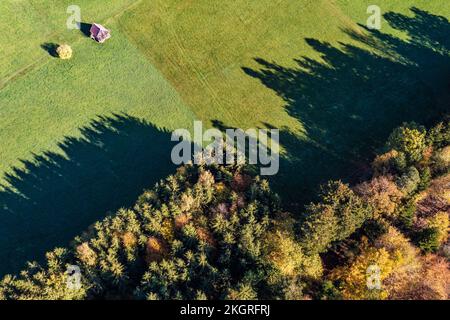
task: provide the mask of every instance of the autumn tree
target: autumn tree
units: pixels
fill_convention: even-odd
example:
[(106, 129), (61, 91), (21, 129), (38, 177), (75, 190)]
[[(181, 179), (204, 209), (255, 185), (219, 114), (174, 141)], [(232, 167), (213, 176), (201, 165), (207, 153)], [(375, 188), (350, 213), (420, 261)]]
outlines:
[(412, 122), (410, 123), (405, 123), (400, 127), (394, 130), (390, 136), (387, 143), (387, 147), (389, 150), (393, 149), (399, 152), (404, 154), (408, 163), (413, 164), (421, 160), (425, 149), (427, 145), (426, 140), (426, 131), (424, 127)]
[(64, 300), (85, 299), (90, 285), (85, 279), (79, 277), (80, 283), (70, 282), (73, 275), (69, 273), (71, 263), (69, 263), (71, 256), (69, 250), (58, 248), (46, 254), (46, 266), (42, 267), (36, 263), (29, 263), (28, 268), (21, 273), (19, 277), (8, 275), (1, 280), (0, 285), (0, 299), (21, 300)]
[(437, 149), (443, 148), (447, 146), (448, 146), (450, 139), (450, 123), (449, 119), (444, 121), (440, 122), (429, 130), (427, 137), (428, 144), (432, 145)]
[(360, 254), (356, 256), (354, 260), (349, 262), (347, 265), (335, 268), (329, 278), (337, 282), (344, 299), (387, 299), (395, 292), (403, 290), (408, 286), (410, 278), (410, 274), (417, 272), (420, 268), (420, 263), (417, 250), (411, 244), (399, 231), (391, 227), (388, 232), (384, 234), (372, 245), (366, 241), (362, 241), (360, 248)]
[(390, 216), (394, 213), (402, 198), (403, 194), (398, 188), (391, 176), (378, 176), (369, 181), (362, 183), (355, 188), (355, 192), (372, 208), (375, 217), (382, 216)]
[(407, 195), (410, 194), (415, 191), (418, 187), (421, 181), (421, 177), (419, 172), (413, 165), (406, 170), (406, 172), (401, 175), (397, 180), (397, 184), (402, 192)]
[(368, 218), (372, 217), (372, 209), (345, 184), (339, 181), (333, 181), (323, 186), (320, 194), (320, 198), (319, 202), (310, 204), (306, 210), (306, 218), (301, 230), (302, 238), (302, 244), (307, 252), (318, 253), (326, 251), (332, 242), (342, 240), (348, 237), (359, 228)]

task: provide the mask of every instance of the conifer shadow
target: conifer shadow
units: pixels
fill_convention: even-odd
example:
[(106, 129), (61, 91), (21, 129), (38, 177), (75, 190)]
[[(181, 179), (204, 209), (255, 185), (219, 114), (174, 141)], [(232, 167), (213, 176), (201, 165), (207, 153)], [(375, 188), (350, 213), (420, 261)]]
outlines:
[(170, 133), (159, 129), (144, 121), (125, 114), (117, 114), (110, 116), (102, 116), (81, 129), (81, 138), (67, 137), (58, 145), (65, 155), (48, 151), (41, 155), (35, 155), (33, 161), (23, 161), (24, 168), (16, 168), (5, 178), (9, 185), (0, 192), (0, 275), (7, 273), (15, 273), (24, 267), (26, 261), (42, 261), (45, 253), (57, 246), (67, 246), (73, 238), (83, 232), (93, 223), (119, 208), (132, 205), (145, 188), (150, 188), (161, 178), (172, 172), (173, 168), (170, 156), (172, 146)]
[(284, 99), (286, 112), (300, 122), (305, 129), (307, 137), (303, 138), (285, 128), (281, 132), (280, 141), (286, 150), (286, 156), (280, 166), (280, 174), (273, 179), (277, 190), (286, 200), (297, 202), (300, 206), (311, 200), (319, 184), (331, 179), (345, 178), (349, 181), (356, 180), (367, 173), (368, 165), (376, 150), (383, 145), (391, 131), (405, 121), (414, 121), (424, 124), (430, 124), (444, 112), (449, 110), (450, 66), (450, 25), (447, 19), (412, 7), (413, 17), (395, 13), (386, 13), (385, 18), (392, 27), (407, 33), (409, 40), (405, 40), (377, 31), (368, 30), (361, 26), (344, 30), (359, 45), (342, 43), (336, 46), (313, 39), (304, 39), (312, 48), (319, 53), (323, 61), (317, 61), (305, 56), (295, 59), (296, 67), (286, 67), (259, 57), (254, 60), (261, 66), (257, 70), (242, 68), (246, 74), (257, 79), (268, 88)]

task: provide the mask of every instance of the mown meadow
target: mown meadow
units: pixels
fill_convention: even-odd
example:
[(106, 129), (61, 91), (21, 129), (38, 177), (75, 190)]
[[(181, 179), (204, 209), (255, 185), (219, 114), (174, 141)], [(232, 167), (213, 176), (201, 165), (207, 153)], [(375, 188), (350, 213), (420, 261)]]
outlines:
[[(131, 205), (143, 190), (174, 170), (170, 160), (170, 132), (177, 128), (190, 128), (196, 119), (219, 128), (280, 128), (283, 151), (280, 173), (272, 178), (276, 190), (290, 207), (299, 207), (310, 201), (319, 184), (329, 179), (346, 177), (351, 181), (363, 175), (376, 147), (381, 147), (391, 130), (405, 121), (414, 120), (424, 124), (430, 123), (441, 111), (448, 109), (450, 61), (450, 4), (443, 0), (377, 0), (384, 15), (380, 32), (364, 28), (369, 1), (334, 0), (236, 1), (136, 0), (114, 0), (106, 2), (79, 0), (83, 24), (82, 30), (66, 30), (67, 8), (73, 1), (4, 0), (0, 4), (0, 49), (0, 234), (0, 274), (17, 271), (29, 260), (42, 259), (42, 254), (56, 246), (64, 245), (94, 222), (120, 207)], [(97, 44), (86, 35), (86, 26), (95, 21), (111, 28), (113, 37), (103, 45)], [(59, 43), (70, 43), (75, 53), (71, 60), (63, 61), (52, 56), (52, 48)]]

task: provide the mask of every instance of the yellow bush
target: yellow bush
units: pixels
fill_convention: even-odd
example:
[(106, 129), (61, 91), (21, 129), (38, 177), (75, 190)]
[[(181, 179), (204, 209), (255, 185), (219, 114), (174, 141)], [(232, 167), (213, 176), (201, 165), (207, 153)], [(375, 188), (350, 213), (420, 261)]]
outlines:
[(59, 58), (64, 59), (69, 59), (71, 58), (73, 53), (72, 49), (69, 45), (65, 44), (61, 45), (56, 49), (57, 55), (58, 53)]

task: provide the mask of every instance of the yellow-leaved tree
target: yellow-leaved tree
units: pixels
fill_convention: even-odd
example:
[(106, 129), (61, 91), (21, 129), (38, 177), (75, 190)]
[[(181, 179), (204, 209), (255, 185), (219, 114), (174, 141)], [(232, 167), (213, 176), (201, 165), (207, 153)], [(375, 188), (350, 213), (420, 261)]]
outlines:
[(360, 300), (373, 299), (386, 299), (391, 297), (395, 292), (405, 290), (405, 288), (410, 282), (411, 278), (418, 274), (421, 266), (418, 254), (418, 250), (412, 246), (404, 236), (394, 228), (390, 227), (387, 233), (381, 236), (373, 245), (369, 245), (368, 241), (363, 239), (360, 249), (360, 253), (355, 259), (345, 266), (339, 267), (334, 270), (331, 275), (331, 279), (338, 282), (344, 299)]

